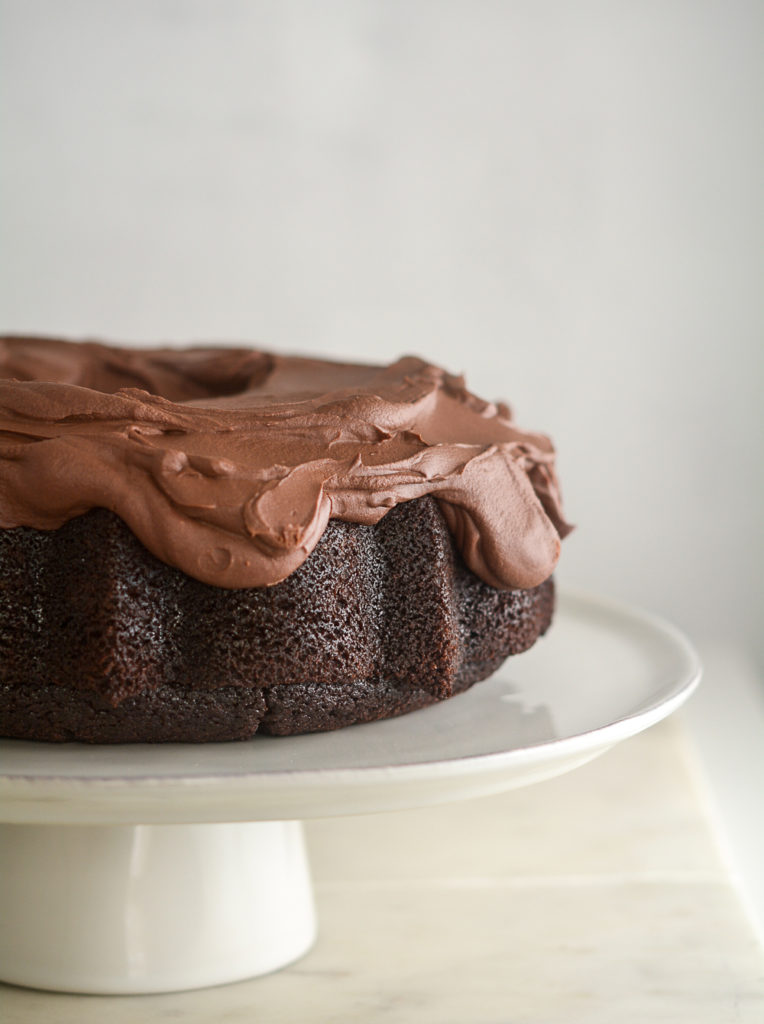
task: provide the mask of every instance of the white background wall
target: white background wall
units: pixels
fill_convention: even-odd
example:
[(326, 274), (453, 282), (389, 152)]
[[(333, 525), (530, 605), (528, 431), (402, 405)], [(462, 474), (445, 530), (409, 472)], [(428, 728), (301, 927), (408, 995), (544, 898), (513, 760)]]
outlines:
[(3, 0), (0, 67), (2, 134), (2, 326), (8, 330), (140, 341), (253, 340), (274, 348), (385, 360), (410, 351), (466, 373), (476, 392), (510, 400), (522, 425), (550, 432), (556, 440), (569, 517), (580, 525), (565, 546), (560, 579), (645, 605), (674, 619), (698, 639), (732, 642), (762, 657), (763, 361), (764, 4), (751, 0), (539, 0), (407, 0)]

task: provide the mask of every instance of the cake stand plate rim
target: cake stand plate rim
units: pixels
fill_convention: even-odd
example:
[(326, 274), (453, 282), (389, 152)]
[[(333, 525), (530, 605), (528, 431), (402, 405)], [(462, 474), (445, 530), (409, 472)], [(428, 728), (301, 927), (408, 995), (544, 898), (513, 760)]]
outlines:
[[(396, 809), (480, 795), (531, 783), (570, 770), (670, 715), (689, 697), (699, 682), (702, 667), (693, 646), (678, 629), (655, 615), (585, 591), (561, 588), (555, 621), (547, 636), (525, 654), (509, 660), (494, 676), (454, 699), (400, 718), (304, 737), (259, 738), (235, 744), (90, 747), (78, 744), (50, 745), (0, 739), (0, 821), (22, 823), (179, 823), (306, 818)], [(459, 735), (463, 724), (486, 735)], [(140, 765), (148, 760), (155, 770), (142, 773)]]

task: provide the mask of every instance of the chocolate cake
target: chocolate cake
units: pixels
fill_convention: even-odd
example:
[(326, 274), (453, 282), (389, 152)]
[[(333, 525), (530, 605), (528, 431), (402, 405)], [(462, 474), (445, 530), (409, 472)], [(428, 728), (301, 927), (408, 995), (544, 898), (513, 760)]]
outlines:
[(19, 739), (96, 742), (217, 741), (328, 730), (405, 713), (459, 693), (494, 671), (507, 656), (528, 649), (551, 623), (554, 600), (552, 573), (565, 532), (550, 441), (518, 429), (505, 406), (483, 402), (467, 391), (462, 380), (411, 356), (385, 368), (276, 356), (248, 349), (132, 349), (31, 338), (6, 338), (0, 348), (0, 734)]

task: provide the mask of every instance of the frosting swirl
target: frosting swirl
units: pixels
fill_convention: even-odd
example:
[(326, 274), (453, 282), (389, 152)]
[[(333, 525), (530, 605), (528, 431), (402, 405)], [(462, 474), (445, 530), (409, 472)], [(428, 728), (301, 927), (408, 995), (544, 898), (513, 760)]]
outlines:
[(295, 571), (314, 549), (330, 518), (372, 525), (396, 504), (428, 494), (435, 496), (467, 565), (485, 581), (497, 588), (534, 587), (550, 576), (559, 556), (560, 539), (571, 529), (563, 518), (552, 443), (546, 436), (519, 430), (505, 405), (485, 402), (467, 391), (463, 379), (412, 356), (386, 367), (348, 364), (272, 354), (244, 348), (131, 349), (42, 338), (0, 338), (0, 527), (54, 528), (96, 506), (113, 510), (156, 557), (211, 585), (233, 588), (273, 585)]

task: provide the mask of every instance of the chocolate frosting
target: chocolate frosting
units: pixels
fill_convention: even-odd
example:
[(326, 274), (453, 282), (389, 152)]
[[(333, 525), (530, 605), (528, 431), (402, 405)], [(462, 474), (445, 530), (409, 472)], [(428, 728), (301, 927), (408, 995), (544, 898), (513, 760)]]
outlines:
[(137, 349), (36, 338), (0, 338), (0, 527), (54, 528), (96, 506), (116, 512), (155, 556), (206, 583), (229, 588), (273, 585), (295, 571), (314, 549), (330, 518), (372, 525), (397, 504), (427, 494), (435, 496), (469, 568), (497, 588), (534, 587), (550, 576), (559, 556), (560, 538), (570, 530), (562, 515), (552, 444), (546, 436), (519, 430), (505, 405), (485, 402), (467, 391), (463, 379), (411, 356), (386, 367), (348, 364), (277, 355), (244, 348)]

